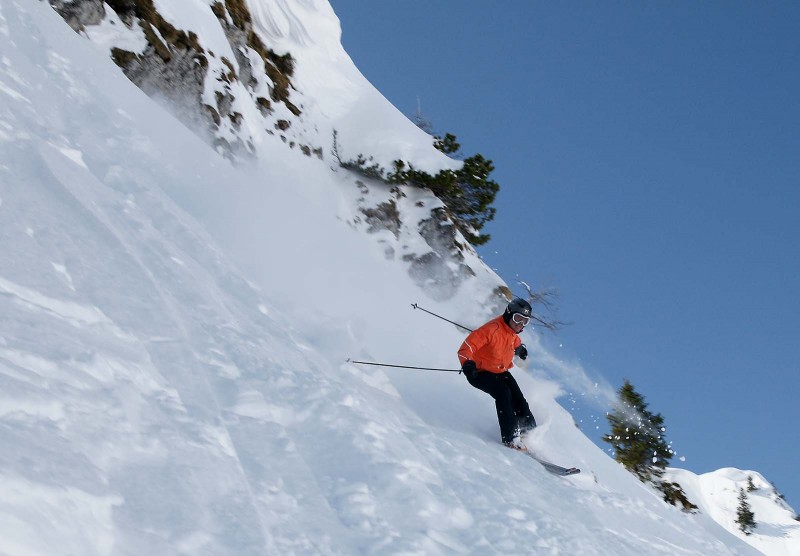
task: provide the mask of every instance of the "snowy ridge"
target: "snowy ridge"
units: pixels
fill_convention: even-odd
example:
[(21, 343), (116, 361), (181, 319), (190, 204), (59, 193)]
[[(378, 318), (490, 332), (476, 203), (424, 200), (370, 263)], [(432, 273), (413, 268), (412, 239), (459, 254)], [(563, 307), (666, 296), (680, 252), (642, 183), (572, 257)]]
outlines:
[[(351, 160), (362, 154), (388, 169), (396, 158), (412, 162), (415, 167), (433, 173), (443, 168), (457, 168), (462, 164), (433, 149), (430, 138), (387, 101), (359, 72), (341, 45), (340, 23), (327, 1), (254, 0), (183, 2), (151, 0), (155, 13), (178, 31), (196, 34), (198, 51), (194, 52), (193, 68), (174, 60), (161, 65), (142, 26), (134, 21), (123, 21), (110, 4), (85, 0), (86, 14), (74, 18), (80, 4), (53, 0), (66, 19), (109, 56), (117, 48), (144, 59), (143, 69), (126, 70), (147, 94), (151, 95), (227, 156), (240, 157), (246, 152), (258, 158), (268, 153), (261, 146), (279, 140), (290, 149), (302, 149), (307, 156), (329, 160), (334, 130), (339, 134), (338, 147), (342, 160)], [(242, 12), (251, 20), (252, 30), (264, 46), (278, 55), (291, 55), (294, 69), (289, 76), (288, 99), (282, 100), (275, 77), (267, 74), (263, 59), (235, 26)], [(186, 54), (182, 46), (174, 46), (152, 26), (148, 26), (160, 42), (159, 48), (171, 50), (177, 59)], [(137, 0), (126, 5), (147, 5), (150, 0)]]
[(388, 169), (395, 159), (412, 161), (417, 168), (434, 173), (443, 168), (458, 168), (462, 163), (448, 158), (432, 147), (430, 137), (411, 122), (382, 96), (361, 74), (341, 45), (341, 25), (327, 0), (300, 2), (288, 0), (247, 0), (253, 16), (255, 29), (263, 36), (267, 44), (275, 44), (279, 51), (291, 53), (296, 60), (295, 87), (303, 97), (303, 105), (313, 126), (306, 124), (303, 129), (310, 133), (312, 129), (320, 137), (314, 142), (325, 146), (326, 156), (330, 149), (333, 129), (338, 131), (340, 152), (344, 160), (354, 159), (357, 155), (373, 156), (376, 162)]
[[(531, 333), (525, 333), (532, 357), (515, 373), (540, 423), (528, 444), (545, 459), (582, 468), (581, 476), (556, 479), (525, 456), (499, 446), (493, 404), (455, 373), (420, 373), (347, 365), (346, 357), (454, 367), (463, 332), (429, 320), (409, 308), (414, 301), (472, 326), (496, 312), (495, 289), (504, 284), (468, 249), (463, 256), (473, 272), (449, 298), (433, 298), (409, 275), (401, 253), (421, 253), (428, 243), (407, 229), (362, 233), (371, 223), (360, 217), (358, 177), (329, 167), (275, 141), (265, 142), (263, 161), (235, 168), (131, 84), (101, 50), (71, 31), (45, 3), (11, 0), (0, 5), (0, 249), (0, 440), (7, 448), (0, 459), (0, 553), (18, 555), (472, 554), (758, 554), (757, 550), (703, 514), (688, 516), (667, 505), (591, 443), (557, 402), (564, 373)], [(398, 193), (368, 182), (365, 198), (394, 199), (410, 213), (436, 201), (412, 190)], [(288, 4), (325, 8), (326, 2)]]
[[(691, 500), (705, 513), (726, 529), (735, 534), (766, 554), (792, 554), (800, 544), (800, 523), (795, 518), (797, 514), (786, 503), (773, 486), (758, 472), (741, 470), (733, 468), (726, 468), (698, 476), (686, 470), (669, 469), (666, 478), (680, 484)], [(749, 536), (742, 533), (736, 524), (739, 490), (744, 488), (748, 503), (755, 516), (756, 527)], [(751, 480), (753, 490), (748, 488)]]
[[(462, 165), (432, 147), (432, 138), (410, 122), (361, 75), (341, 46), (339, 21), (327, 2), (288, 2), (281, 0), (181, 3), (154, 1), (152, 9), (138, 10), (134, 6), (146, 6), (150, 0), (140, 0), (127, 4), (111, 3), (121, 12), (117, 14), (110, 4), (52, 2), (70, 25), (99, 46), (101, 52), (111, 55), (134, 83), (216, 148), (219, 153), (241, 163), (244, 152), (272, 164), (276, 145), (299, 152), (332, 168), (361, 156), (387, 170), (399, 158), (431, 173)], [(358, 213), (346, 217), (356, 226), (366, 218), (370, 232), (382, 228), (393, 231), (400, 245), (385, 254), (404, 258), (419, 281), (435, 281), (441, 297), (483, 265), (465, 263), (464, 254), (472, 251), (460, 233), (446, 228), (451, 224), (439, 201), (429, 194), (414, 206), (398, 201), (403, 197), (420, 195), (403, 187), (392, 191), (362, 176), (352, 188), (363, 193), (356, 202)], [(291, 56), (291, 69), (269, 71), (275, 60), (263, 59), (265, 47), (274, 55)], [(171, 42), (158, 32), (158, 27), (193, 36), (191, 48), (173, 38)], [(410, 247), (421, 234), (428, 243), (421, 250)], [(165, 49), (173, 57), (165, 62)], [(334, 131), (337, 135), (334, 153)]]

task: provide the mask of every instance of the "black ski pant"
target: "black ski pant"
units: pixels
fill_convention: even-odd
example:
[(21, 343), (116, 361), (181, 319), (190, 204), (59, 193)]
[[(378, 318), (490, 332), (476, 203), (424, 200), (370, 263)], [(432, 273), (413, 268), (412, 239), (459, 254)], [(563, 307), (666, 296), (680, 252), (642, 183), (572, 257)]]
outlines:
[(536, 426), (535, 420), (530, 410), (529, 406), (516, 381), (510, 372), (494, 373), (486, 371), (477, 371), (472, 373), (466, 373), (468, 382), (474, 387), (487, 393), (494, 398), (503, 443), (509, 442), (518, 434), (521, 428), (529, 430)]

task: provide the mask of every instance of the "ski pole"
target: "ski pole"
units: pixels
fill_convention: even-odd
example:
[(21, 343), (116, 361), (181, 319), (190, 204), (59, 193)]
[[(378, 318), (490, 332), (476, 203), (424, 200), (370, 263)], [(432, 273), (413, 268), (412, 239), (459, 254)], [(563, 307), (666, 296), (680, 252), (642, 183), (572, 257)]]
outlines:
[[(455, 325), (469, 332), (473, 332), (473, 330), (441, 316), (423, 308), (419, 306), (415, 303), (411, 303), (412, 307), (415, 309), (419, 309), (427, 313), (440, 319)], [(544, 321), (532, 314), (531, 315), (531, 319), (538, 322), (532, 324), (537, 325), (535, 324), (539, 323), (543, 326), (551, 330), (553, 327)]]
[(427, 313), (440, 319), (450, 323), (469, 332), (473, 332), (473, 330), (441, 316), (419, 306), (415, 303), (411, 303), (412, 307), (415, 309), (419, 309)]
[(432, 368), (426, 367), (410, 366), (390, 364), (352, 360), (348, 358), (346, 362), (355, 364), (387, 367), (407, 369), (425, 370), (432, 371), (451, 372), (455, 372), (462, 373), (461, 369), (454, 369)]

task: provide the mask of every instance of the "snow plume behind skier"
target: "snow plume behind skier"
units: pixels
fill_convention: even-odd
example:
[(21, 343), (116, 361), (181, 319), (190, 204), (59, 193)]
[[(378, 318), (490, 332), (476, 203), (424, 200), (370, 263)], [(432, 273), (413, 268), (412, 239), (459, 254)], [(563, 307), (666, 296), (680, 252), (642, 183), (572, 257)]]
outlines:
[(513, 356), (516, 355), (523, 360), (527, 358), (527, 349), (518, 336), (531, 319), (531, 306), (527, 301), (518, 298), (511, 301), (503, 314), (491, 320), (468, 335), (457, 352), (462, 370), (471, 386), (487, 393), (494, 399), (501, 436), (501, 441), (507, 446), (518, 449), (525, 449), (519, 437), (535, 427), (536, 423), (526, 400), (513, 376), (509, 371), (513, 366)]

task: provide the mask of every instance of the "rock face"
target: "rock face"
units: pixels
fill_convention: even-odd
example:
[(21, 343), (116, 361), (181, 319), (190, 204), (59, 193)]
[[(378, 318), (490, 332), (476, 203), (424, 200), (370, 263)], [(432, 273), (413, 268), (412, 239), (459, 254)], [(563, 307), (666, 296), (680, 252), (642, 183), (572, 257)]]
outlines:
[(58, 0), (50, 0), (51, 5), (65, 20), (76, 32), (80, 32), (88, 25), (97, 25), (105, 18), (105, 10), (102, 0), (86, 0), (82, 1)]
[[(360, 96), (365, 88), (352, 74), (355, 68), (344, 68), (344, 73), (327, 75), (340, 80), (338, 89), (316, 75), (322, 70), (332, 71), (330, 63), (344, 55), (337, 33), (323, 27), (323, 36), (312, 36), (322, 22), (339, 24), (328, 4), (288, 4), (280, 0), (219, 0), (205, 6), (175, 4), (171, 13), (161, 13), (152, 0), (49, 0), (50, 5), (77, 32), (101, 46), (134, 84), (165, 107), (225, 157), (235, 162), (259, 156), (256, 145), (267, 136), (276, 136), (289, 148), (296, 149), (313, 159), (325, 159), (320, 143), (336, 136), (336, 127), (365, 116), (356, 113), (371, 105)], [(477, 255), (449, 218), (446, 207), (429, 191), (401, 185), (390, 185), (353, 172), (353, 189), (362, 195), (354, 200), (359, 216), (352, 222), (384, 243), (386, 256), (408, 262), (409, 273), (436, 298), (450, 298), (464, 280), (476, 275)], [(283, 48), (298, 48), (316, 64), (305, 68), (305, 90), (299, 92), (294, 83), (297, 61), (291, 52), (279, 50), (271, 41), (279, 43), (286, 37), (286, 27), (299, 38), (296, 42), (283, 41)], [(355, 99), (345, 119), (326, 121), (339, 105), (341, 98)], [(318, 18), (315, 24), (306, 27), (302, 18), (303, 10)], [(421, 145), (433, 153), (430, 136), (423, 135)], [(309, 115), (303, 108), (306, 101), (317, 111)], [(349, 133), (348, 142), (350, 146), (359, 134)], [(397, 138), (402, 145), (410, 144), (406, 136)], [(336, 142), (331, 163), (337, 159)]]
[[(446, 206), (428, 190), (402, 185), (388, 185), (379, 179), (362, 177), (353, 181), (360, 195), (354, 200), (358, 214), (351, 223), (358, 228), (375, 235), (388, 259), (398, 259), (408, 263), (408, 272), (433, 298), (443, 300), (452, 297), (464, 281), (488, 270), (478, 259), (474, 249), (458, 231), (448, 216)], [(502, 307), (510, 298), (511, 293), (498, 279), (498, 289), (491, 294), (490, 306)]]
[[(294, 61), (290, 53), (278, 54), (267, 45), (254, 30), (251, 14), (243, 0), (228, 0), (211, 4), (208, 15), (216, 19), (228, 42), (226, 52), (215, 52), (192, 30), (178, 28), (160, 13), (151, 0), (73, 0), (50, 0), (51, 5), (75, 31), (91, 36), (92, 27), (106, 25), (111, 41), (104, 40), (112, 58), (130, 80), (150, 96), (158, 99), (185, 124), (213, 144), (222, 155), (235, 160), (254, 155), (254, 139), (250, 129), (259, 127), (269, 134), (290, 129), (293, 118), (301, 118), (302, 112), (291, 100)], [(302, 151), (321, 157), (322, 149), (292, 141), (292, 145), (307, 147)], [(129, 36), (141, 37), (142, 50), (131, 50)], [(244, 127), (245, 112), (251, 121)], [(284, 109), (277, 113), (276, 105), (282, 105)]]

